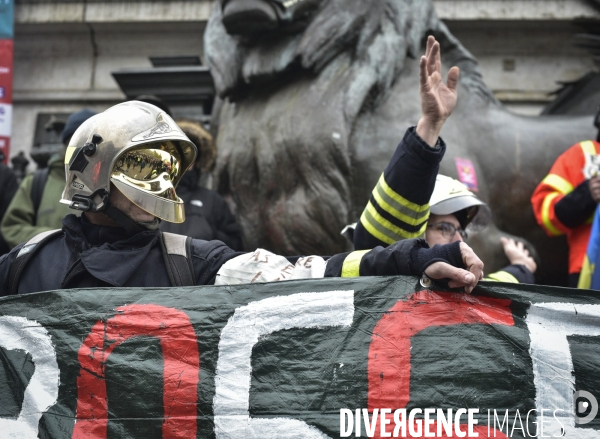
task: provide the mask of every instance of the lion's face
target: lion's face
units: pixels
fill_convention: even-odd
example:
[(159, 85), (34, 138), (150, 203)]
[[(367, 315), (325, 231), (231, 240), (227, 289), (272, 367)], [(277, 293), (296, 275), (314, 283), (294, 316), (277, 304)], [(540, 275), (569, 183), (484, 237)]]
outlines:
[(323, 0), (220, 0), (220, 5), (222, 9), (222, 20), (226, 30), (231, 35), (242, 35), (252, 37), (260, 37), (266, 33), (274, 31), (278, 32), (282, 31), (293, 33), (303, 31)]

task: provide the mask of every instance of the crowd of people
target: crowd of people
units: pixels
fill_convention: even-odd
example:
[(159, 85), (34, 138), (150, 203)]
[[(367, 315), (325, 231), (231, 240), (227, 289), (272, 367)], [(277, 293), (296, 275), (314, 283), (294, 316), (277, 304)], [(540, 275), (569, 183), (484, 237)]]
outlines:
[[(379, 180), (358, 222), (344, 230), (356, 250), (331, 256), (281, 257), (262, 250), (244, 254), (241, 232), (223, 197), (201, 185), (202, 175), (211, 171), (216, 157), (213, 137), (192, 121), (174, 121), (167, 106), (150, 97), (118, 104), (99, 114), (84, 109), (69, 116), (62, 135), (64, 150), (49, 161), (48, 167), (29, 176), (18, 185), (9, 168), (0, 165), (0, 183), (3, 187), (0, 209), (0, 261), (0, 296), (69, 288), (104, 287), (143, 287), (222, 284), (316, 277), (345, 277), (379, 275), (417, 275), (425, 282), (435, 282), (470, 293), (483, 276), (483, 263), (465, 242), (470, 231), (481, 231), (491, 220), (490, 208), (459, 181), (437, 173), (447, 147), (439, 133), (456, 105), (459, 69), (452, 67), (445, 83), (441, 75), (440, 46), (431, 36), (420, 62), (421, 117), (417, 125), (408, 129)], [(566, 233), (570, 244), (569, 285), (577, 286), (590, 232), (590, 220), (600, 199), (600, 178), (592, 165), (600, 144), (588, 140), (565, 151), (532, 196), (532, 203), (538, 222), (551, 235)], [(507, 237), (500, 239), (510, 264), (485, 279), (507, 282), (535, 283), (536, 262), (522, 243)]]

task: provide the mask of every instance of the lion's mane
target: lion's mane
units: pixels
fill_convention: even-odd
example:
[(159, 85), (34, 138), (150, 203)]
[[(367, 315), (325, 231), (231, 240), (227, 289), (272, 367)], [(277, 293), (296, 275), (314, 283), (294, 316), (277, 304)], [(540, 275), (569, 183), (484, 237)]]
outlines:
[[(461, 66), (463, 85), (471, 86), (489, 98), (494, 99), (481, 79), (475, 59), (451, 34), (437, 16), (430, 0), (324, 0), (303, 31), (295, 34), (281, 32), (254, 39), (230, 35), (223, 25), (220, 2), (215, 5), (205, 33), (205, 57), (214, 79), (217, 92), (223, 104), (212, 115), (219, 125), (218, 139), (217, 182), (219, 191), (233, 198), (248, 247), (263, 246), (282, 253), (326, 253), (343, 250), (344, 242), (339, 233), (344, 224), (353, 219), (351, 149), (349, 144), (355, 122), (360, 113), (376, 107), (386, 98), (402, 72), (408, 57), (415, 58), (420, 54), (425, 36), (432, 32), (441, 42), (446, 61)], [(307, 106), (317, 108), (325, 104), (328, 109), (315, 111)]]

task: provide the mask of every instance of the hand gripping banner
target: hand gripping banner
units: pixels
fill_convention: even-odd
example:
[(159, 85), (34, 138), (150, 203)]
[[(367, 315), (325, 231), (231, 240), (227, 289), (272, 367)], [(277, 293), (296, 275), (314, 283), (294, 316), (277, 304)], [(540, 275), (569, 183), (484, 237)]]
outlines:
[(413, 277), (379, 278), (310, 280), (217, 287), (68, 290), (0, 298), (0, 438), (132, 438), (250, 438), (435, 437), (526, 438), (531, 437), (600, 438), (598, 403), (600, 396), (600, 297), (594, 291), (483, 282), (472, 295), (424, 290)]

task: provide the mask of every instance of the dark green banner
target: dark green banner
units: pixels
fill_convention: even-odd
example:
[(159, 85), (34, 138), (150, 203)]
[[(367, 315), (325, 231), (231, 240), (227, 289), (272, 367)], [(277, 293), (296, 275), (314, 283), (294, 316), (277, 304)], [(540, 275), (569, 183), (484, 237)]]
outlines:
[(472, 295), (422, 290), (414, 277), (309, 280), (221, 287), (71, 290), (0, 299), (0, 438), (264, 438), (418, 437), (534, 437), (600, 438), (600, 419), (596, 397), (600, 397), (600, 299), (593, 292), (540, 286), (483, 283)]

